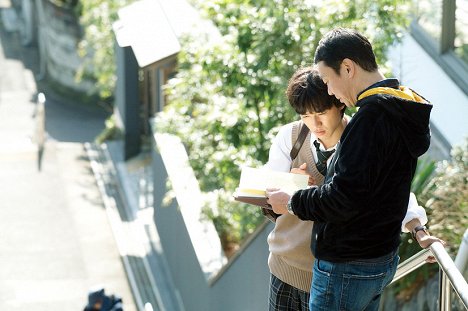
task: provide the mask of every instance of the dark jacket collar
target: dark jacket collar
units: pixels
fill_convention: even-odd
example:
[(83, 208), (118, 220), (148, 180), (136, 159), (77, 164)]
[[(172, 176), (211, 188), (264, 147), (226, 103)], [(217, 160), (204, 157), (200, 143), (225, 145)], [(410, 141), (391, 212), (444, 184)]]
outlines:
[(360, 95), (366, 91), (373, 88), (380, 87), (388, 87), (398, 89), (400, 85), (398, 79), (394, 78), (388, 78), (390, 79), (385, 79), (375, 83), (365, 89), (356, 95), (358, 99)]

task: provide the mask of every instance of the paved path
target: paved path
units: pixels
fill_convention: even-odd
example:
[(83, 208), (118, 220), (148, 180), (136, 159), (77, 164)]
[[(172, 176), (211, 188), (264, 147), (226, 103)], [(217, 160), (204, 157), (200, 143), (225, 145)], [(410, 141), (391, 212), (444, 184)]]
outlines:
[[(122, 295), (126, 311), (136, 310), (112, 231), (83, 146), (84, 142), (91, 141), (102, 128), (105, 113), (94, 109), (84, 108), (58, 100), (49, 100), (46, 104), (47, 128), (49, 135), (42, 163), (42, 171), (37, 170), (37, 147), (32, 141), (35, 125), (35, 109), (36, 83), (34, 79), (34, 49), (26, 49), (20, 46), (17, 32), (8, 32), (2, 21), (5, 15), (0, 14), (0, 224), (0, 310), (48, 311), (53, 310), (82, 310), (86, 302), (88, 289), (97, 284), (104, 285), (107, 292)], [(0, 13), (6, 8), (0, 6)]]

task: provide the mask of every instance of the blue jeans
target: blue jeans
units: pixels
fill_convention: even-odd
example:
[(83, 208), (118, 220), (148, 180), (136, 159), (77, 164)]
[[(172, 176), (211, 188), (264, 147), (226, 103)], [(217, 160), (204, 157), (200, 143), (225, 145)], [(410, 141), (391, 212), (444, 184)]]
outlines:
[(315, 259), (309, 306), (311, 311), (377, 311), (383, 290), (393, 279), (399, 261), (398, 250), (379, 258), (357, 260), (349, 262), (339, 263), (333, 263), (328, 261)]

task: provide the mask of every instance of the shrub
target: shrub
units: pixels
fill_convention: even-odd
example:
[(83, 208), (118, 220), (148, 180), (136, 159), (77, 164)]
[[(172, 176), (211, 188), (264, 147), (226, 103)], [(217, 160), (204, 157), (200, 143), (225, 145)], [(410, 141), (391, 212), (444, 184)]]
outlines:
[[(440, 238), (447, 242), (447, 250), (453, 258), (456, 254), (468, 224), (468, 136), (462, 144), (452, 149), (450, 160), (436, 163), (426, 159), (419, 162), (417, 172), (413, 181), (412, 190), (416, 195), (420, 204), (426, 207), (428, 218), (428, 228), (431, 234)], [(400, 300), (406, 300), (412, 297), (438, 270), (438, 264), (430, 264), (420, 268), (399, 281), (394, 288)], [(421, 250), (419, 244), (413, 241), (409, 233), (403, 236), (400, 251), (401, 262), (405, 260)]]

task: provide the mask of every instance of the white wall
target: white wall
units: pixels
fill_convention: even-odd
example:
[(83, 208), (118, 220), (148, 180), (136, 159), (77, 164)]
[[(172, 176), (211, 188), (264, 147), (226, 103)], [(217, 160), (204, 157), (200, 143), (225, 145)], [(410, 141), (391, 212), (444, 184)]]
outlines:
[(411, 36), (407, 34), (402, 41), (402, 43), (392, 48), (389, 52), (390, 63), (394, 73), (395, 77), (399, 78), (402, 84), (413, 89), (430, 101), (434, 105), (431, 116), (431, 121), (444, 136), (452, 146), (461, 143), (468, 134), (468, 97), (451, 79)]

